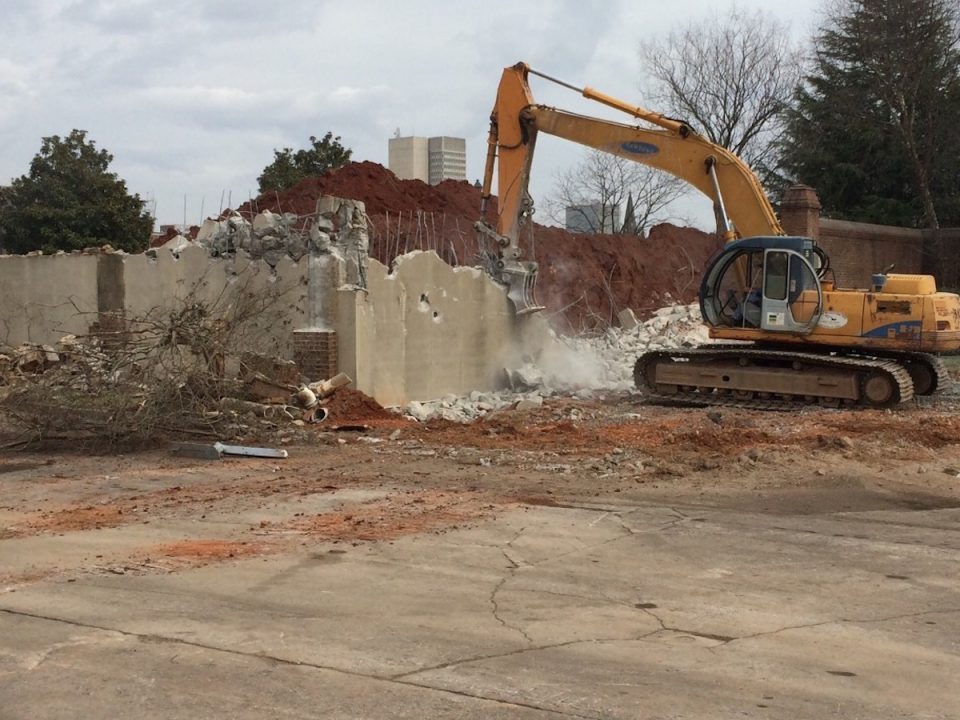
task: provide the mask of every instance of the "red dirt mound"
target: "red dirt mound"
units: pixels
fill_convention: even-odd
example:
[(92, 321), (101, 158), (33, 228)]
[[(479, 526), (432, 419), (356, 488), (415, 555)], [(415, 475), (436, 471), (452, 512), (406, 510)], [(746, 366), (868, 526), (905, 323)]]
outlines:
[(292, 212), (302, 216), (315, 213), (318, 198), (322, 195), (330, 195), (343, 198), (361, 200), (365, 203), (367, 214), (372, 215), (408, 213), (419, 210), (428, 213), (445, 213), (474, 220), (479, 219), (479, 191), (468, 182), (448, 180), (433, 186), (418, 180), (400, 180), (391, 171), (376, 163), (367, 161), (347, 164), (320, 177), (308, 178), (284, 192), (269, 192), (237, 209), (242, 215), (269, 210), (273, 212)]
[(337, 423), (350, 422), (360, 422), (374, 420), (388, 420), (397, 419), (397, 415), (383, 408), (376, 400), (360, 391), (349, 387), (345, 387), (340, 389), (324, 403), (333, 421)]
[[(521, 242), (526, 258), (539, 262), (538, 300), (561, 329), (575, 332), (603, 327), (615, 321), (616, 313), (627, 307), (644, 314), (671, 301), (691, 302), (695, 299), (702, 270), (721, 243), (715, 235), (688, 228), (658, 225), (646, 237), (570, 233), (563, 228), (534, 225), (532, 235), (525, 230)], [(397, 256), (414, 250), (433, 250), (452, 265), (474, 265), (482, 252), (496, 250), (478, 240), (472, 224), (480, 218), (480, 191), (468, 182), (446, 181), (433, 187), (419, 180), (401, 180), (384, 167), (372, 162), (351, 163), (323, 176), (307, 179), (285, 192), (268, 193), (238, 209), (248, 216), (264, 210), (310, 215), (315, 212), (317, 199), (324, 194), (364, 201), (370, 220), (370, 255), (388, 266)], [(487, 217), (496, 217), (495, 198)]]

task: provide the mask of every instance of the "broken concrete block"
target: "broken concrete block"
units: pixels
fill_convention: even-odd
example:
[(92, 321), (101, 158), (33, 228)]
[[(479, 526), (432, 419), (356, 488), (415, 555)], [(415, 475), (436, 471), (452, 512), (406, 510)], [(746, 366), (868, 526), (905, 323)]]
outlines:
[(534, 366), (529, 364), (520, 368), (509, 371), (511, 385), (515, 390), (526, 389), (534, 389), (543, 384), (543, 376), (540, 370)]
[(207, 218), (202, 224), (195, 240), (200, 243), (206, 243), (211, 240), (216, 235), (225, 230), (225, 224), (213, 219)]
[(316, 207), (316, 214), (319, 216), (330, 216), (336, 213), (340, 206), (341, 200), (333, 196), (323, 195), (318, 199)]
[(431, 414), (428, 408), (421, 403), (416, 401), (411, 401), (404, 409), (405, 414), (409, 415), (419, 422), (425, 422), (430, 418)]
[(39, 373), (43, 371), (45, 366), (45, 354), (41, 349), (31, 346), (22, 346), (16, 350), (16, 364), (18, 369), (23, 372), (30, 373)]
[(267, 210), (265, 210), (257, 215), (254, 219), (252, 225), (253, 232), (258, 235), (269, 234), (274, 232), (280, 227), (281, 221), (281, 217)]
[(179, 233), (159, 247), (169, 250), (173, 253), (180, 253), (187, 247), (195, 244), (191, 241)]
[(536, 409), (542, 407), (543, 403), (543, 398), (539, 396), (535, 396), (522, 399), (516, 404), (515, 409), (519, 411), (527, 411)]
[(630, 330), (637, 326), (639, 323), (633, 310), (629, 308), (620, 311), (617, 316), (621, 327), (625, 330)]
[(259, 373), (255, 373), (246, 380), (246, 389), (249, 398), (255, 402), (276, 403), (286, 403), (289, 399), (296, 389), (288, 385), (276, 382)]

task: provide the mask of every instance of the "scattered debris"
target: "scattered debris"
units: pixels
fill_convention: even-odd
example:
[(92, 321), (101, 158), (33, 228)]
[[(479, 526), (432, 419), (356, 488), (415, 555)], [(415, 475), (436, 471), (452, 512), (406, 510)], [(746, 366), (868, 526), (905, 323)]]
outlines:
[[(242, 323), (258, 313), (260, 299), (254, 298), (250, 305), (234, 304), (226, 317), (203, 304), (187, 299), (182, 308), (162, 317), (117, 320), (116, 330), (79, 337), (68, 335), (57, 346), (25, 345), (0, 354), (0, 425), (5, 446), (14, 447), (54, 442), (103, 451), (162, 444), (168, 437), (211, 437), (226, 440), (283, 442), (276, 434), (283, 427), (293, 430), (325, 420), (332, 410), (328, 405), (352, 380), (344, 374), (304, 385), (296, 366), (287, 361), (251, 356), (243, 351)], [(339, 418), (347, 422), (367, 419), (373, 406), (387, 412), (361, 392), (352, 398), (371, 407), (358, 415), (347, 412)], [(298, 401), (297, 385), (309, 395), (307, 404)], [(246, 377), (230, 376), (228, 366)]]
[(687, 305), (672, 305), (656, 310), (651, 318), (630, 328), (611, 328), (597, 336), (567, 337), (552, 334), (536, 356), (527, 356), (520, 365), (504, 369), (504, 390), (497, 392), (474, 392), (465, 397), (449, 396), (430, 402), (412, 401), (402, 409), (404, 414), (420, 422), (438, 418), (458, 422), (469, 422), (509, 407), (525, 410), (541, 407), (545, 399), (559, 395), (572, 395), (581, 399), (588, 399), (609, 391), (621, 392), (633, 389), (633, 367), (638, 356), (649, 350), (691, 347), (711, 342), (706, 328), (702, 322), (698, 303)]

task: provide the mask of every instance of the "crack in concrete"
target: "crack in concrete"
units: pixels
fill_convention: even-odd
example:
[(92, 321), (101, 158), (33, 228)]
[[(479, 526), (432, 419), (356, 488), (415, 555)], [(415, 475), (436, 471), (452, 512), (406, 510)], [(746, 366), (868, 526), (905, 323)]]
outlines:
[(590, 638), (578, 639), (540, 645), (505, 652), (484, 654), (453, 660), (391, 676), (393, 680), (411, 677), (419, 674), (452, 668), (471, 663), (506, 658), (531, 653), (583, 644), (600, 644), (618, 642), (637, 642), (660, 632), (660, 630), (654, 630), (644, 634), (624, 637)]
[(575, 718), (579, 720), (602, 720), (600, 715), (586, 715), (543, 707), (530, 703), (487, 696), (483, 694), (434, 686), (423, 683), (405, 680), (402, 675), (396, 677), (366, 673), (310, 662), (289, 659), (261, 652), (249, 652), (183, 639), (148, 633), (141, 633), (98, 625), (83, 622), (0, 607), (0, 612), (11, 616), (60, 623), (76, 627), (103, 631), (150, 642), (177, 644), (214, 652), (219, 652), (240, 657), (295, 667), (306, 667), (368, 680), (385, 682), (427, 690), (434, 692), (488, 702), (510, 707), (522, 708), (564, 717)]
[(619, 520), (620, 528), (626, 531), (621, 535), (555, 555), (533, 562), (527, 564), (528, 567), (537, 567), (549, 563), (574, 555), (585, 553), (600, 547), (622, 541), (633, 535), (638, 535), (642, 533), (638, 532), (625, 525), (619, 513), (607, 513), (615, 516)]
[(511, 568), (508, 574), (501, 578), (490, 594), (489, 601), (492, 606), (491, 614), (497, 622), (505, 628), (521, 634), (529, 644), (533, 644), (533, 640), (522, 627), (517, 626), (507, 623), (500, 615), (500, 609), (496, 596), (510, 577), (515, 568)]
[(772, 630), (738, 636), (729, 636), (668, 626), (652, 609), (640, 607), (638, 609), (647, 614), (658, 622), (662, 631), (680, 634), (684, 634), (716, 641), (718, 645), (707, 649), (711, 650), (740, 641), (771, 636), (788, 631), (808, 629), (837, 624), (867, 624), (885, 622), (902, 619), (932, 615), (960, 613), (960, 608), (949, 608), (908, 613), (878, 618), (843, 618), (796, 625), (786, 626)]
[(521, 563), (514, 559), (507, 551), (505, 547), (500, 548), (503, 557), (508, 561), (510, 570), (515, 570), (521, 567)]
[(534, 644), (533, 640), (522, 627), (508, 623), (500, 614), (500, 609), (497, 596), (508, 580), (512, 578), (516, 571), (522, 567), (507, 551), (515, 541), (519, 539), (527, 529), (524, 525), (514, 535), (501, 546), (501, 552), (509, 564), (506, 572), (492, 590), (488, 599), (491, 606), (491, 614), (498, 623), (505, 628), (521, 634), (529, 644)]

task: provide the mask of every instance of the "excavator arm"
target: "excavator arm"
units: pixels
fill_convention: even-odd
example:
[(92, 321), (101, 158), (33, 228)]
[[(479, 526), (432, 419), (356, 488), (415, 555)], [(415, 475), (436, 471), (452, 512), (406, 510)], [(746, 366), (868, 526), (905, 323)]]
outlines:
[[(536, 270), (532, 263), (520, 263), (519, 232), (529, 217), (533, 204), (528, 189), (531, 165), (538, 133), (543, 132), (659, 169), (684, 180), (713, 201), (720, 231), (728, 242), (743, 237), (785, 234), (758, 180), (748, 166), (735, 155), (694, 132), (687, 124), (623, 102), (591, 88), (578, 88), (532, 70), (524, 62), (504, 69), (491, 118), (482, 196), (485, 210), (491, 191), (495, 165), (497, 172), (499, 202), (495, 228), (481, 227), (484, 233), (496, 238), (500, 246), (500, 268), (519, 312), (537, 309), (531, 296)], [(615, 108), (635, 118), (657, 126), (650, 128), (584, 116), (535, 103), (528, 82), (529, 74), (535, 74), (575, 90), (587, 98)]]

